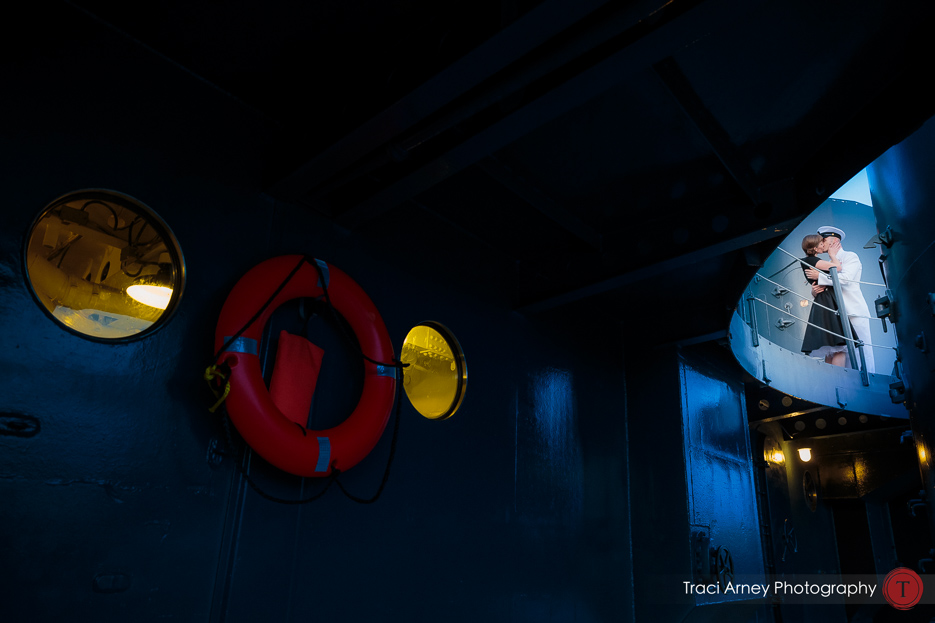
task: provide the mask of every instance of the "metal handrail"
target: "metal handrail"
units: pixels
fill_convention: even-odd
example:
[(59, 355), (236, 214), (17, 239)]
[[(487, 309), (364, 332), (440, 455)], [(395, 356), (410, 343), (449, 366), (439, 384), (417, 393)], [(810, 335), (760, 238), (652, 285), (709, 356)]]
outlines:
[[(866, 360), (863, 349), (864, 346), (889, 349), (899, 352), (895, 347), (878, 345), (868, 342), (863, 342), (854, 338), (850, 333), (850, 323), (841, 323), (848, 335), (841, 335), (830, 330), (800, 318), (788, 310), (776, 306), (751, 294), (746, 297), (748, 301), (756, 301), (803, 322), (803, 323), (842, 339), (847, 343), (849, 357), (851, 358), (852, 367), (860, 372), (863, 386), (870, 386), (869, 377), (866, 367)], [(754, 337), (754, 346), (758, 346), (758, 330), (755, 325), (755, 312), (751, 311), (753, 322), (751, 327)], [(860, 366), (856, 365), (855, 345), (860, 357)], [(837, 281), (836, 270), (833, 278)], [(846, 310), (842, 307), (841, 311), (846, 313)]]
[[(830, 277), (830, 273), (816, 268), (799, 258), (795, 258), (799, 263), (809, 268), (813, 268), (823, 274)], [(785, 288), (785, 284), (780, 284), (767, 278), (757, 273), (756, 277), (764, 279), (770, 282)], [(831, 311), (840, 316), (837, 310), (832, 309), (813, 301), (814, 304), (824, 309)], [(850, 317), (874, 320), (875, 318), (858, 314), (854, 314)], [(881, 287), (886, 287), (882, 284), (876, 284), (857, 281), (852, 281), (855, 283), (863, 283), (867, 285), (877, 285)], [(793, 257), (791, 253), (780, 248), (785, 253)], [(800, 297), (805, 298), (804, 296), (789, 289)]]
[[(815, 268), (781, 247), (776, 247), (781, 251), (786, 254), (795, 259), (800, 263), (805, 265), (809, 268)], [(864, 285), (874, 286), (884, 288), (888, 287), (884, 284), (880, 284), (871, 282), (867, 282), (856, 280), (848, 279), (847, 281), (854, 283), (858, 283)], [(824, 271), (819, 271), (826, 275), (830, 274), (828, 272)]]
[[(832, 282), (838, 307), (841, 312), (841, 324), (846, 337), (853, 338), (849, 318), (847, 322), (843, 321), (847, 316), (843, 293), (837, 272), (837, 268), (832, 266), (830, 270), (830, 275)], [(865, 366), (858, 367), (857, 357), (853, 340), (846, 341), (849, 357), (851, 361), (852, 368), (861, 370), (862, 379), (866, 379), (866, 374)], [(869, 385), (869, 380), (867, 379), (864, 385)], [(860, 360), (864, 359), (862, 351)]]
[[(787, 288), (786, 285), (772, 280), (757, 273), (754, 277), (759, 278), (783, 288)], [(812, 299), (811, 304), (832, 312), (836, 315), (839, 315), (839, 311), (816, 302)], [(790, 289), (788, 291), (803, 299), (809, 298), (812, 295), (804, 295), (794, 290)]]
[[(838, 309), (833, 309), (812, 300), (812, 304), (832, 312), (839, 318), (845, 335), (840, 335), (830, 330), (800, 318), (788, 310), (773, 305), (751, 294), (746, 295), (749, 301), (757, 301), (769, 307), (802, 321), (807, 325), (818, 329), (844, 340), (846, 345), (851, 368), (859, 370), (862, 384), (869, 387), (870, 383), (864, 350), (864, 346), (897, 350), (893, 347), (876, 345), (868, 342), (863, 342), (854, 337), (845, 304), (841, 282), (843, 278), (839, 278), (837, 267), (832, 266), (829, 272), (820, 270), (782, 248), (778, 247), (780, 251), (791, 257), (797, 262), (808, 268), (814, 268), (823, 274), (830, 277), (835, 294)], [(805, 297), (784, 285), (757, 273), (756, 278), (772, 283), (804, 299)], [(848, 279), (847, 282), (884, 288), (887, 285)], [(752, 315), (754, 321), (751, 328), (754, 333), (754, 346), (756, 346), (758, 332), (755, 326), (755, 311)], [(854, 315), (853, 318), (864, 318), (873, 319), (868, 316)]]
[(807, 325), (812, 326), (820, 330), (856, 344), (858, 343), (876, 348), (882, 349), (897, 350), (895, 347), (891, 346), (878, 345), (867, 342), (865, 342), (839, 334), (820, 326), (800, 318), (791, 312), (771, 304), (768, 302), (754, 296), (749, 296), (748, 300), (756, 301), (783, 313), (791, 316)]

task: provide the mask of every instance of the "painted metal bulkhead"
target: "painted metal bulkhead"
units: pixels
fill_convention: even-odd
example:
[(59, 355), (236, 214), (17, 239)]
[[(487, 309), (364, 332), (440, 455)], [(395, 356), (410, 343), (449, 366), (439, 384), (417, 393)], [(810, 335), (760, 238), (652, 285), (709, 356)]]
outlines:
[[(692, 160), (726, 160), (739, 189), (722, 174), (696, 176), (742, 207), (728, 216), (695, 210), (705, 227), (675, 227), (666, 262), (625, 265), (620, 258), (634, 251), (649, 258), (655, 239), (608, 238), (619, 243), (601, 259), (634, 269), (620, 276), (598, 272), (594, 291), (576, 292), (578, 243), (598, 248), (607, 241), (545, 201), (554, 218), (534, 224), (546, 233), (572, 228), (580, 242), (553, 254), (517, 261), (510, 247), (528, 221), (515, 215), (512, 228), (462, 209), (470, 200), (447, 189), (453, 215), (421, 208), (412, 189), (453, 175), (443, 156), (366, 205), (391, 195), (406, 199), (350, 231), (341, 226), (314, 194), (299, 189), (303, 206), (266, 193), (276, 121), (89, 15), (75, 16), (70, 7), (26, 31), (15, 60), (2, 64), (6, 94), (0, 106), (8, 123), (0, 156), (8, 184), (0, 221), (0, 524), (2, 614), (12, 620), (361, 621), (365, 620), (640, 621), (770, 620), (776, 610), (758, 600), (686, 595), (682, 581), (709, 583), (726, 547), (737, 573), (759, 577), (773, 570), (831, 570), (839, 563), (832, 507), (806, 508), (800, 464), (782, 471), (761, 465), (758, 438), (748, 432), (750, 379), (721, 343), (736, 293), (761, 250), (803, 216), (794, 194), (822, 195), (820, 180), (761, 186), (740, 160), (778, 167), (736, 148), (714, 118), (689, 121)], [(404, 403), (396, 454), (386, 489), (377, 504), (359, 505), (333, 488), (311, 504), (276, 504), (254, 492), (237, 468), (239, 444), (231, 447), (201, 375), (211, 360), (217, 316), (230, 289), (245, 272), (268, 257), (303, 252), (340, 266), (364, 288), (383, 316), (397, 351), (408, 329), (426, 318), (442, 322), (458, 336), (471, 370), (471, 385), (459, 413), (442, 423), (424, 419)], [(145, 203), (169, 224), (185, 255), (187, 283), (173, 319), (150, 336), (116, 345), (85, 339), (56, 326), (34, 302), (26, 279), (24, 240), (37, 213), (54, 198), (81, 188), (113, 188)], [(575, 66), (596, 94), (610, 90), (607, 76), (621, 66), (645, 84), (665, 83), (682, 105), (695, 102), (691, 84), (671, 61), (648, 65), (677, 55), (689, 77), (702, 75), (705, 55), (725, 52), (703, 36), (699, 48), (685, 47), (682, 37), (729, 20), (731, 3), (714, 2), (705, 22), (693, 19), (690, 5), (642, 22), (650, 2), (623, 12), (646, 35), (633, 58), (611, 52), (627, 37), (593, 38), (597, 54)], [(355, 404), (355, 361), (323, 317), (309, 321), (311, 336), (326, 352), (312, 413), (321, 426), (332, 425)], [(515, 156), (543, 153), (542, 172), (565, 166), (563, 156), (549, 159), (552, 132), (577, 135), (577, 128), (547, 124), (594, 94), (580, 89), (553, 100), (547, 116), (525, 108), (519, 118), (537, 131), (513, 145)], [(674, 270), (683, 281), (709, 280), (713, 289), (696, 315), (686, 314), (677, 288), (664, 283), (658, 296), (685, 325), (660, 330), (641, 293)], [(269, 494), (295, 500), (314, 496), (326, 483), (284, 474), (248, 452), (241, 465)], [(392, 442), (389, 430), (368, 457), (340, 478), (347, 491), (366, 498), (379, 487)], [(652, 202), (611, 214), (616, 221), (653, 211), (665, 227), (670, 213), (652, 203), (664, 197), (675, 207), (687, 186), (682, 179), (673, 188), (653, 185)], [(898, 262), (920, 285), (896, 287), (897, 308), (923, 290), (924, 239)], [(305, 326), (298, 303), (275, 314), (260, 354), (268, 374), (277, 330)], [(777, 564), (788, 544), (788, 517), (815, 556)], [(920, 445), (928, 449), (924, 416), (932, 403), (918, 374), (906, 376), (921, 415)], [(527, 182), (489, 157), (482, 163), (521, 195), (533, 195)], [(484, 142), (512, 137), (507, 97), (494, 126)], [(348, 168), (337, 194), (352, 194), (367, 175)], [(471, 231), (472, 219), (504, 236), (495, 248)], [(546, 312), (516, 313), (518, 286)], [(477, 208), (484, 215), (513, 214), (515, 198)], [(867, 529), (874, 553), (886, 550), (885, 530)], [(929, 334), (916, 306), (901, 325)], [(611, 313), (616, 297), (634, 301), (623, 318)], [(871, 500), (885, 529), (889, 501)], [(566, 292), (556, 294), (542, 274), (557, 274)], [(774, 427), (768, 430), (790, 454), (795, 445)], [(672, 39), (651, 36), (669, 22), (677, 27)], [(640, 286), (602, 298), (614, 282)], [(746, 246), (746, 265), (735, 267), (731, 252)], [(731, 138), (762, 132), (752, 121)], [(756, 23), (770, 22), (772, 13), (753, 8)], [(917, 526), (893, 520), (907, 534), (922, 535)], [(846, 461), (841, 460), (839, 492), (846, 489)], [(735, 286), (715, 287), (720, 269)], [(696, 335), (721, 315), (726, 324)], [(474, 186), (474, 169), (456, 183)], [(689, 335), (697, 346), (668, 342)], [(578, 305), (556, 304), (568, 292)], [(784, 621), (806, 615), (785, 609)], [(580, 182), (569, 175), (567, 194)]]
[[(512, 313), (509, 302), (510, 264), (469, 238), (453, 239), (432, 222), (391, 217), (353, 235), (312, 212), (263, 196), (259, 162), (267, 132), (264, 121), (247, 108), (146, 50), (89, 20), (85, 32), (26, 47), (24, 62), (6, 70), (5, 117), (19, 120), (1, 150), (9, 190), (0, 218), (0, 406), (4, 421), (0, 467), (3, 578), (0, 590), (5, 620), (154, 620), (241, 621), (274, 620), (605, 619), (627, 614), (631, 606), (623, 369), (619, 345), (567, 323), (540, 326)], [(299, 252), (323, 258), (351, 274), (379, 307), (397, 350), (411, 325), (437, 318), (454, 331), (467, 352), (472, 386), (456, 418), (432, 422), (403, 405), (397, 453), (386, 490), (376, 505), (356, 505), (336, 489), (309, 505), (280, 505), (261, 498), (245, 484), (228, 453), (220, 417), (207, 412), (214, 399), (201, 377), (211, 358), (217, 317), (230, 288), (250, 267), (271, 256)], [(24, 239), (35, 216), (53, 197), (87, 186), (112, 189), (144, 201), (171, 226), (184, 252), (188, 281), (176, 314), (161, 330), (140, 340), (110, 345), (71, 334), (52, 322), (29, 294), (22, 258)], [(355, 386), (342, 373), (355, 366), (320, 322), (326, 355), (314, 408), (326, 415), (353, 406)], [(252, 456), (246, 467), (267, 492), (286, 498), (307, 498), (322, 482), (285, 475)], [(391, 441), (388, 430), (370, 456), (340, 478), (348, 491), (367, 498), (379, 486)], [(296, 323), (294, 308), (275, 321), (283, 326)]]

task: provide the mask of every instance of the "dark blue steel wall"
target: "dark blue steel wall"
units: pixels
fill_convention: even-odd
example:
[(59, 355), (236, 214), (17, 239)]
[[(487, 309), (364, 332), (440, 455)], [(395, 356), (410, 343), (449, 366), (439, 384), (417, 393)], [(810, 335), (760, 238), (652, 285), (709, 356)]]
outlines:
[[(632, 621), (625, 387), (622, 351), (615, 339), (585, 320), (557, 318), (537, 324), (509, 312), (510, 263), (470, 240), (444, 237), (430, 215), (401, 211), (353, 235), (293, 206), (275, 203), (262, 194), (261, 172), (272, 129), (240, 103), (171, 64), (76, 13), (57, 26), (51, 18), (3, 63), (5, 140), (1, 152), (5, 193), (0, 218), (0, 412), (37, 420), (41, 429), (34, 437), (0, 436), (0, 553), (3, 620), (361, 621), (365, 620)], [(427, 318), (443, 322), (457, 335), (467, 355), (470, 382), (463, 408), (448, 422), (428, 422), (404, 404), (396, 457), (388, 486), (378, 503), (357, 505), (335, 490), (306, 506), (276, 505), (246, 488), (231, 459), (212, 465), (208, 446), (222, 435), (219, 418), (206, 412), (212, 398), (200, 377), (211, 356), (215, 319), (230, 288), (246, 270), (269, 256), (296, 252), (313, 254), (339, 266), (359, 282), (381, 310), (397, 349), (409, 327)], [(130, 194), (153, 208), (173, 229), (187, 261), (188, 283), (176, 316), (160, 331), (142, 340), (116, 345), (88, 341), (59, 329), (34, 303), (24, 281), (21, 252), (29, 223), (48, 202), (66, 192), (92, 186)], [(341, 479), (348, 490), (366, 497), (379, 485), (389, 448), (389, 430), (373, 453)], [(309, 495), (320, 483), (284, 475), (254, 459), (250, 469), (272, 494), (297, 498)], [(319, 384), (316, 404), (325, 411), (345, 389), (332, 382)]]
[(704, 556), (722, 547), (730, 551), (737, 582), (764, 582), (765, 572), (758, 502), (743, 390), (738, 365), (727, 350), (713, 343), (691, 348), (644, 347), (639, 366), (628, 367), (631, 514), (634, 539), (633, 551), (637, 621), (663, 621), (770, 620), (750, 618), (765, 615), (765, 609), (747, 597), (727, 593), (699, 595), (687, 589), (684, 583), (711, 584), (711, 573), (700, 573), (697, 564), (700, 560), (693, 546), (694, 534), (704, 534), (707, 542), (699, 551)]
[(880, 249), (887, 258), (885, 262), (888, 289), (894, 294), (895, 326), (906, 387), (905, 397), (921, 467), (931, 531), (935, 535), (935, 474), (933, 470), (932, 453), (935, 449), (935, 424), (932, 417), (935, 412), (935, 312), (935, 219), (932, 215), (932, 207), (935, 202), (935, 182), (931, 173), (935, 155), (935, 123), (929, 121), (909, 138), (889, 150), (868, 167), (868, 176), (878, 228), (889, 239)]

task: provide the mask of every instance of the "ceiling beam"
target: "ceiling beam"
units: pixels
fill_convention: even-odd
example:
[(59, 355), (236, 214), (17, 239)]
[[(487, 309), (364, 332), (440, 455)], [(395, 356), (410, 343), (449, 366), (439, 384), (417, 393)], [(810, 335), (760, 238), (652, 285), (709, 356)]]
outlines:
[(522, 199), (539, 212), (595, 250), (601, 250), (602, 237), (597, 231), (588, 225), (573, 213), (543, 192), (523, 177), (517, 174), (510, 168), (494, 157), (490, 156), (479, 161), (478, 166), (493, 179)]
[(408, 94), (391, 106), (269, 188), (267, 192), (280, 200), (295, 201), (374, 152), (379, 150), (460, 97), (608, 3), (608, 0), (546, 0), (521, 18)]
[(670, 3), (651, 21), (641, 22), (631, 30), (614, 39), (615, 50), (602, 49), (604, 57), (508, 115), (500, 119), (339, 215), (338, 222), (351, 229), (393, 208), (571, 110), (599, 96), (629, 77), (672, 55), (688, 43), (710, 35), (758, 8), (760, 3), (734, 0), (709, 0), (686, 10), (680, 3)]
[(706, 107), (674, 59), (669, 57), (653, 65), (655, 72), (690, 121), (703, 137), (728, 172), (754, 204), (762, 202), (760, 189), (756, 182), (754, 173), (748, 162), (740, 154), (737, 148), (731, 141), (728, 133)]
[(659, 278), (667, 273), (714, 259), (728, 253), (774, 238), (789, 235), (806, 215), (802, 215), (772, 226), (760, 229), (704, 247), (695, 251), (665, 260), (573, 290), (518, 307), (516, 311), (525, 314), (536, 313), (555, 308), (594, 296), (629, 286), (642, 281)]

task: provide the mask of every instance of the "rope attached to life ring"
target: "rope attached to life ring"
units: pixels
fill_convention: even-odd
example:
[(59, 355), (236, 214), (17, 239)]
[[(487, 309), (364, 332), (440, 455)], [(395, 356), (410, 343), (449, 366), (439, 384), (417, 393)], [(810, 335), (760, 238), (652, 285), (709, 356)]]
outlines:
[[(205, 370), (203, 377), (218, 400), (212, 406), (208, 408), (209, 412), (214, 413), (224, 402), (230, 393), (231, 385), (227, 375), (219, 370), (217, 364), (213, 364)], [(224, 386), (222, 390), (217, 388), (216, 380), (224, 381)]]

